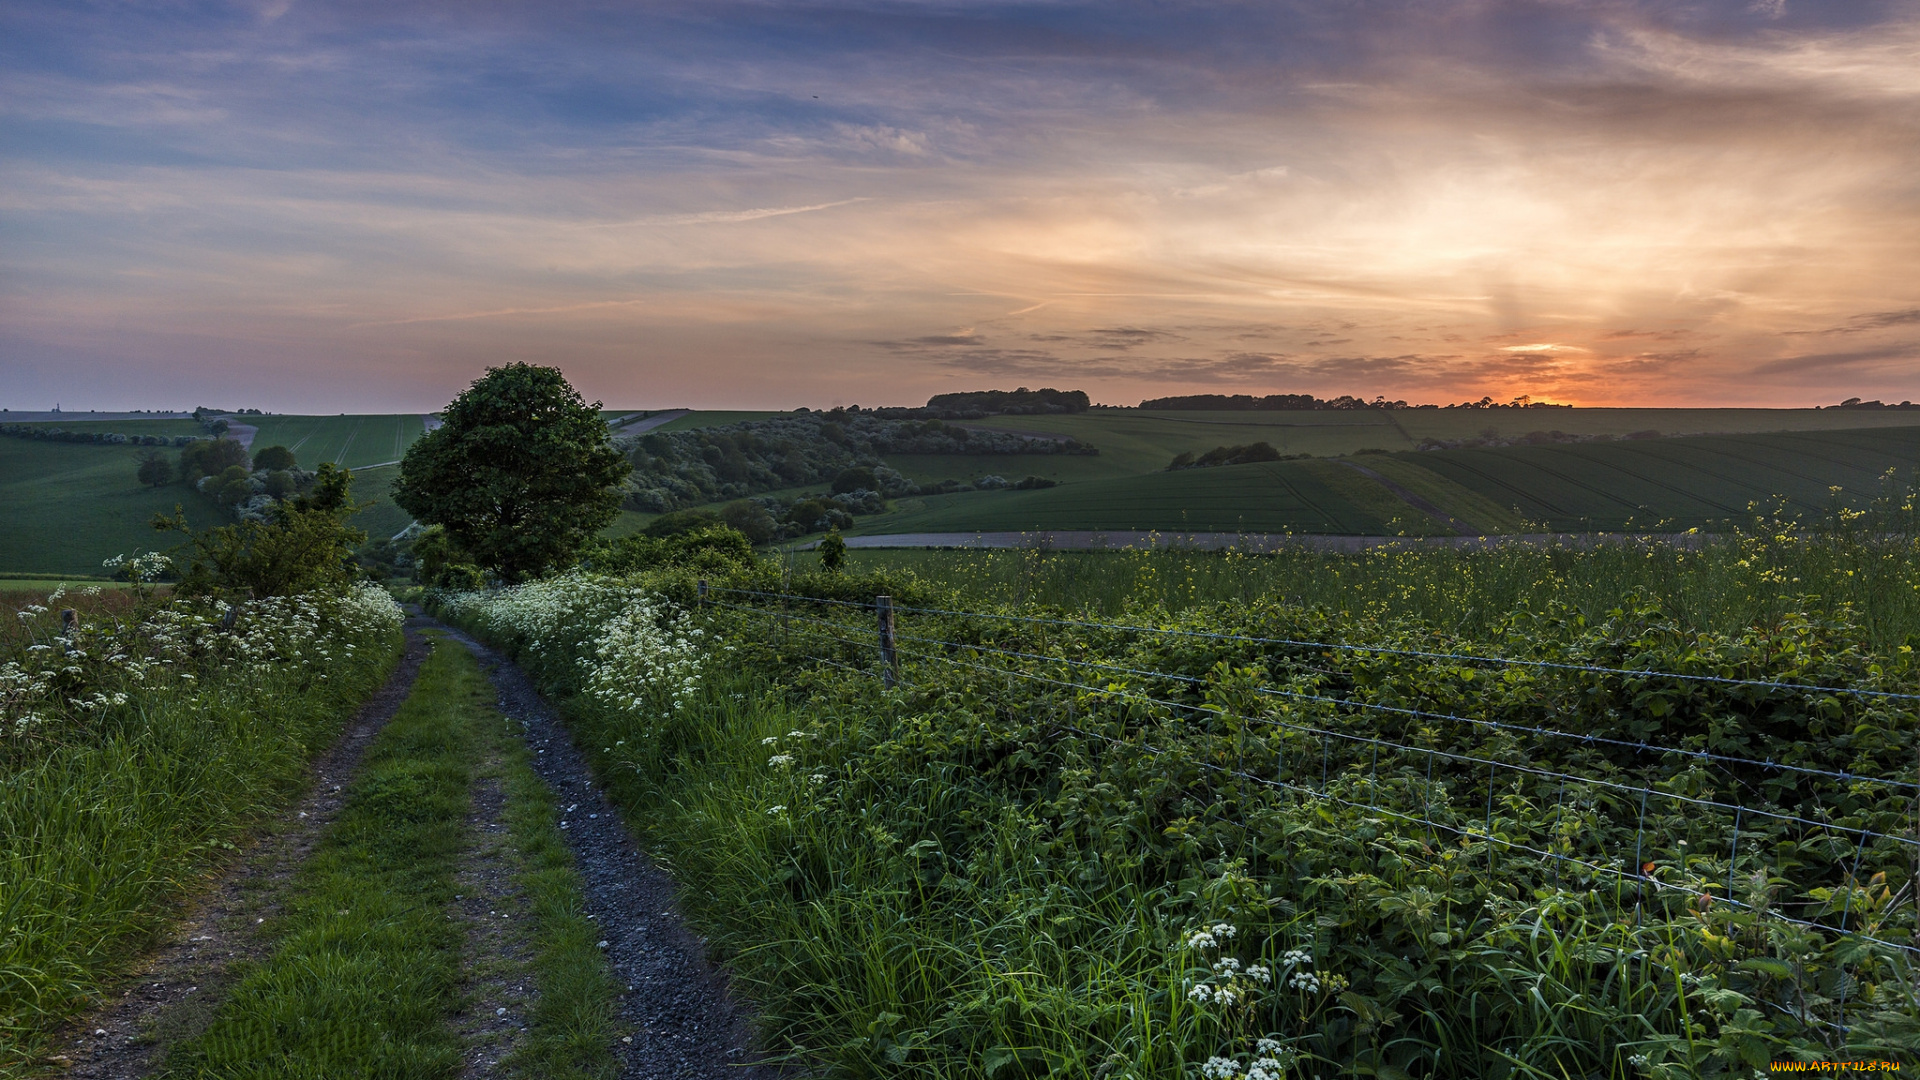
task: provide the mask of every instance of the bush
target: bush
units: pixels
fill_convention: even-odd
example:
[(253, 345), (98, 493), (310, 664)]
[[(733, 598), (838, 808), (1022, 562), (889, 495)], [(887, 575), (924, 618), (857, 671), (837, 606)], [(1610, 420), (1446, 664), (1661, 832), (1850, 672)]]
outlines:
[(298, 465), (294, 453), (284, 446), (275, 445), (256, 452), (253, 456), (252, 468), (256, 470), (279, 471), (292, 470)]
[(878, 484), (874, 469), (860, 466), (843, 469), (832, 481), (831, 490), (832, 494), (845, 494), (860, 490), (878, 490)]
[(1056, 486), (1058, 482), (1052, 479), (1034, 475), (1030, 475), (1012, 485), (1017, 490), (1033, 490), (1050, 488)]
[(722, 508), (720, 516), (727, 526), (742, 534), (755, 546), (771, 541), (775, 536), (777, 524), (771, 513), (763, 506), (758, 503), (747, 501), (739, 501)]
[(156, 451), (150, 450), (140, 454), (137, 475), (140, 482), (145, 485), (156, 487), (165, 485), (173, 480), (173, 466), (167, 459)]
[(239, 466), (245, 471), (248, 464), (248, 453), (237, 441), (221, 438), (209, 440), (193, 440), (180, 451), (178, 469), (181, 480), (193, 486), (203, 477), (216, 475), (231, 467)]
[(719, 513), (705, 508), (671, 512), (663, 515), (649, 523), (643, 530), (645, 535), (658, 538), (677, 536), (685, 533), (706, 530), (725, 523)]
[(743, 533), (725, 525), (714, 525), (663, 537), (636, 535), (612, 541), (598, 540), (583, 553), (582, 566), (595, 573), (626, 574), (668, 567), (679, 567), (712, 574), (736, 572), (754, 565), (753, 545)]

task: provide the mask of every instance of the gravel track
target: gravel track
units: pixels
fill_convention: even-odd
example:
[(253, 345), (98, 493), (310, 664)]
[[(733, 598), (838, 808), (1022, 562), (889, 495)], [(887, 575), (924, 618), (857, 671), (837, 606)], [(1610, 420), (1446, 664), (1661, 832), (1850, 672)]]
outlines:
[(496, 651), (453, 629), (446, 632), (474, 652), (499, 693), (499, 711), (517, 722), (534, 752), (534, 769), (554, 790), (564, 811), (561, 826), (584, 881), (587, 912), (603, 929), (609, 963), (621, 985), (631, 988), (618, 1002), (623, 1027), (631, 1027), (633, 1043), (620, 1048), (623, 1080), (773, 1080), (793, 1073), (754, 1063), (756, 1043), (748, 1011), (729, 995), (724, 974), (706, 958), (703, 942), (687, 928), (675, 910), (677, 885), (636, 846), (618, 811), (595, 784), (585, 760), (550, 707), (519, 668)]
[(196, 1033), (213, 1017), (230, 983), (229, 971), (238, 960), (263, 957), (273, 944), (258, 931), (260, 920), (273, 917), (285, 886), (315, 848), (321, 834), (343, 805), (343, 793), (370, 743), (405, 701), (430, 648), (417, 630), (428, 621), (408, 619), (403, 657), (385, 685), (364, 703), (333, 747), (313, 766), (314, 786), (300, 802), (287, 810), (281, 828), (230, 866), (163, 943), (129, 975), (118, 999), (76, 1022), (54, 1045), (59, 1048), (49, 1060), (76, 1080), (131, 1080), (148, 1075), (159, 1046)]

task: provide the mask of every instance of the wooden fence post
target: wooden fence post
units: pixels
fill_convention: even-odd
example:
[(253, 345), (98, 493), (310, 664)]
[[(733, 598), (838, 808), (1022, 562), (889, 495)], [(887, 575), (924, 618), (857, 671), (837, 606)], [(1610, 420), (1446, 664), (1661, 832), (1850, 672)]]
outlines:
[(898, 660), (895, 645), (895, 621), (890, 595), (878, 595), (875, 601), (879, 642), (885, 687), (892, 689), (897, 682)]
[(76, 609), (61, 609), (60, 615), (61, 627), (61, 634), (64, 641), (64, 651), (69, 654), (75, 652), (77, 648), (75, 641), (78, 629), (78, 619)]
[(703, 607), (707, 604), (709, 587), (707, 579), (702, 578), (697, 580), (697, 589), (698, 603)]

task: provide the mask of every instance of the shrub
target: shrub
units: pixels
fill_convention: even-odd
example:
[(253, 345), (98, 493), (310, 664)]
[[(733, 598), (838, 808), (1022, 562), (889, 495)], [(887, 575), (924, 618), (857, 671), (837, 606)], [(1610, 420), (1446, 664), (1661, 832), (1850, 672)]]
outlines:
[(204, 477), (218, 474), (231, 467), (238, 466), (245, 470), (248, 463), (247, 451), (237, 441), (221, 438), (194, 440), (183, 447), (180, 453), (178, 470), (181, 479), (192, 486)]
[(771, 541), (775, 536), (777, 524), (770, 512), (757, 502), (739, 501), (723, 507), (719, 515), (727, 526), (744, 535), (750, 543), (757, 546)]
[(277, 445), (257, 451), (253, 456), (252, 466), (254, 470), (281, 471), (294, 469), (297, 465), (294, 453), (284, 446)]

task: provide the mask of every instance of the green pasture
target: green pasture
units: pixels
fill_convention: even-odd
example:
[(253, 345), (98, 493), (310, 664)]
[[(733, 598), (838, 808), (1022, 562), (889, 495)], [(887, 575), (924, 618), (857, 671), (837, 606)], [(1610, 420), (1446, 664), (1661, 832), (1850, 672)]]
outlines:
[(1063, 481), (1057, 488), (1025, 492), (993, 491), (899, 500), (891, 513), (861, 519), (856, 533), (1130, 529), (1425, 535), (1443, 531), (1438, 523), (1350, 464), (1360, 466), (1427, 500), (1480, 533), (1713, 527), (1783, 498), (1785, 510), (1801, 514), (1828, 506), (1838, 486), (1842, 501), (1857, 501), (1878, 492), (1888, 469), (1909, 472), (1920, 465), (1920, 427), (1910, 426), (1361, 455), (1342, 460), (1308, 460), (1129, 475), (1101, 475), (1110, 457), (902, 458), (897, 466), (923, 483), (941, 473), (964, 480), (991, 471), (1013, 479), (1032, 473)]
[(156, 513), (171, 513), (179, 503), (195, 529), (218, 525), (230, 517), (204, 497), (177, 483), (156, 489), (142, 486), (136, 477), (138, 447), (44, 442), (0, 438), (0, 569), (19, 573), (96, 575), (102, 573), (101, 562), (114, 555), (170, 548), (174, 541), (153, 531), (147, 524)]
[[(138, 447), (42, 442), (0, 438), (0, 571), (62, 580), (61, 575), (99, 575), (102, 561), (114, 555), (173, 548), (179, 537), (157, 533), (148, 525), (154, 514), (171, 514), (178, 505), (196, 530), (229, 523), (232, 516), (202, 495), (177, 482), (156, 489), (139, 484), (136, 476)], [(389, 536), (403, 529), (412, 519), (393, 504), (387, 489), (397, 470), (391, 467), (356, 473), (353, 495), (361, 501), (377, 501), (354, 522), (374, 538)]]

